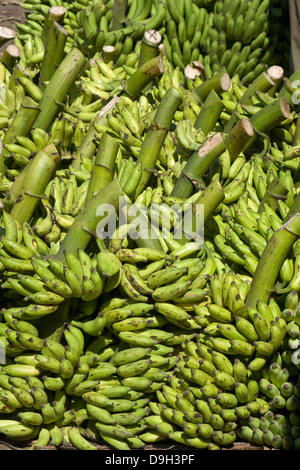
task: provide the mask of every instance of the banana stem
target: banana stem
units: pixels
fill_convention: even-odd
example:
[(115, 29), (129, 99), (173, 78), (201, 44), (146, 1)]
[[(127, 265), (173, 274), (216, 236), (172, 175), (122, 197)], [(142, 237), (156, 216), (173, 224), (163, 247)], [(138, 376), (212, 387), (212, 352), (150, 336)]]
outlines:
[[(239, 101), (239, 104), (250, 104), (251, 99), (255, 94), (257, 90), (264, 93), (267, 92), (273, 95), (278, 87), (280, 83), (283, 78), (283, 69), (278, 66), (270, 66), (267, 71), (261, 73), (247, 88), (247, 89)], [(234, 112), (225, 127), (224, 132), (230, 132), (230, 131), (236, 123), (238, 118)]]
[(201, 103), (204, 103), (212, 89), (218, 94), (229, 90), (231, 81), (229, 74), (225, 72), (225, 73), (218, 74), (210, 78), (205, 80), (202, 84), (194, 88), (191, 92), (192, 97)]
[(217, 158), (227, 149), (230, 154), (231, 159), (233, 162), (244, 148), (247, 143), (252, 137), (254, 132), (251, 124), (249, 120), (244, 118), (237, 123), (228, 135), (223, 135), (219, 133), (207, 139), (201, 147), (190, 156), (180, 176), (176, 182), (172, 191), (171, 195), (175, 197), (186, 198), (190, 197), (195, 186), (200, 184), (204, 176)]
[(140, 67), (147, 62), (152, 59), (158, 56), (159, 52), (159, 47), (162, 38), (159, 32), (155, 30), (147, 30), (144, 35), (141, 42), (141, 46), (139, 56), (138, 67)]
[(224, 105), (222, 101), (214, 89), (212, 89), (206, 99), (195, 121), (194, 126), (195, 129), (201, 129), (205, 135), (206, 135), (213, 130), (217, 122), (224, 107)]
[(37, 153), (30, 163), (28, 170), (25, 174), (22, 186), (16, 201), (11, 210), (11, 215), (22, 225), (23, 222), (30, 222), (40, 198), (43, 197), (44, 191), (47, 185), (53, 176), (60, 162), (60, 156), (54, 144), (50, 144), (46, 147)]
[(20, 56), (20, 49), (14, 44), (9, 44), (3, 52), (0, 61), (4, 65), (12, 71), (16, 62)]
[(114, 62), (115, 58), (116, 49), (115, 46), (110, 45), (106, 45), (102, 47), (102, 53), (101, 55), (104, 62), (105, 63)]
[(121, 29), (124, 25), (126, 19), (127, 1), (128, 0), (114, 0), (113, 6), (112, 9), (112, 29), (113, 31)]
[(274, 96), (278, 89), (278, 88), (282, 81), (284, 76), (284, 72), (283, 68), (277, 65), (273, 65), (268, 68), (266, 72), (267, 74), (271, 79), (274, 84), (268, 91), (269, 96)]
[(0, 47), (1, 47), (11, 40), (15, 38), (16, 34), (16, 32), (10, 28), (6, 27), (0, 26)]
[(3, 140), (3, 144), (12, 143), (15, 139), (16, 136), (27, 136), (36, 120), (39, 113), (40, 112), (37, 104), (35, 100), (28, 96), (25, 96), (22, 101), (21, 105), (15, 116), (6, 131)]
[[(16, 136), (27, 136), (31, 129), (39, 113), (38, 105), (31, 97), (25, 96), (18, 111), (7, 129), (3, 138), (3, 145), (10, 143), (14, 143)], [(7, 158), (7, 153), (4, 148), (3, 151), (0, 155), (0, 172), (4, 173), (8, 167), (10, 163), (11, 158)]]
[(101, 138), (100, 144), (94, 160), (93, 166), (91, 174), (90, 181), (86, 197), (86, 205), (91, 198), (92, 198), (94, 194), (105, 188), (107, 184), (111, 182), (114, 176), (115, 161), (118, 153), (119, 145), (116, 139), (105, 132)]
[(296, 108), (299, 103), (299, 85), (298, 85), (300, 78), (300, 69), (298, 69), (287, 79), (285, 78), (283, 79), (284, 85), (281, 89), (278, 94), (278, 98), (285, 98), (289, 104), (291, 106)]
[(43, 93), (43, 95), (39, 103), (40, 113), (34, 124), (34, 128), (40, 128), (47, 131), (51, 125), (72, 85), (83, 68), (86, 64), (86, 59), (82, 52), (75, 48), (73, 48), (66, 56), (52, 76), (48, 84)]
[(140, 181), (133, 196), (133, 201), (144, 190), (154, 169), (160, 153), (163, 144), (169, 130), (176, 110), (181, 102), (181, 94), (177, 89), (170, 87), (162, 99), (155, 114), (154, 118), (147, 132), (137, 159), (137, 164), (142, 163), (142, 173)]
[(272, 180), (265, 194), (261, 200), (258, 209), (258, 213), (260, 213), (264, 211), (264, 205), (267, 204), (275, 211), (277, 210), (278, 206), (278, 199), (285, 200), (288, 192), (288, 190), (285, 185), (281, 182), (279, 178), (275, 176)]
[(41, 34), (41, 38), (45, 46), (46, 42), (47, 44), (48, 35), (52, 25), (52, 23), (56, 22), (60, 24), (62, 24), (63, 21), (67, 11), (65, 7), (61, 6), (51, 6), (48, 11), (44, 21), (43, 28)]
[[(266, 133), (290, 117), (290, 106), (285, 98), (282, 97), (277, 99), (273, 102), (263, 107), (263, 108), (250, 118), (250, 121), (255, 131), (259, 133)], [(257, 134), (255, 134), (248, 142), (245, 147), (245, 150), (249, 148), (256, 141)]]
[(29, 170), (31, 161), (22, 169), (22, 170), (15, 180), (10, 188), (5, 194), (3, 201), (4, 210), (9, 213), (16, 202), (17, 198), (20, 193), (24, 183), (25, 178)]
[(22, 77), (30, 78), (29, 77), (28, 71), (26, 71), (18, 62), (13, 68), (9, 81), (9, 86), (8, 84), (10, 90), (14, 91), (19, 78)]
[(282, 265), (294, 243), (300, 238), (300, 195), (298, 195), (282, 225), (271, 237), (259, 261), (251, 283), (251, 286), (246, 301), (246, 306), (249, 308), (255, 308), (258, 300), (268, 303), (270, 297)]
[(245, 118), (241, 118), (232, 129), (230, 133), (225, 137), (225, 146), (229, 153), (231, 158), (231, 162), (233, 162), (247, 146), (248, 144), (254, 136), (254, 129), (250, 119)]
[(100, 112), (92, 122), (89, 127), (80, 145), (74, 154), (74, 160), (72, 164), (74, 169), (80, 169), (81, 157), (83, 155), (87, 158), (91, 158), (95, 153), (97, 148), (96, 137), (99, 136), (99, 132), (97, 130), (97, 125), (107, 125), (107, 117), (113, 110), (115, 105), (121, 97), (117, 95), (108, 102), (108, 103)]
[[(197, 232), (195, 235), (195, 228), (204, 229), (204, 223), (221, 203), (224, 198), (224, 191), (220, 182), (216, 180), (210, 183), (205, 190), (193, 204), (190, 213), (191, 214), (188, 220), (189, 226), (193, 227), (191, 233), (181, 222), (182, 230), (184, 236), (180, 239), (176, 239), (177, 243), (184, 244), (191, 240), (191, 236), (194, 238), (201, 240), (205, 234)], [(198, 213), (198, 207), (202, 205), (204, 210)], [(201, 226), (197, 228), (197, 223), (199, 216), (200, 218)]]
[(266, 72), (262, 72), (248, 87), (246, 91), (239, 102), (241, 104), (250, 104), (250, 100), (257, 90), (264, 92), (273, 93), (274, 89), (275, 91), (283, 78), (283, 73), (284, 73), (282, 68), (278, 66), (271, 66)]
[(163, 73), (163, 59), (159, 55), (146, 62), (137, 69), (126, 81), (124, 85), (124, 93), (134, 100), (138, 95), (154, 78)]
[(207, 139), (201, 147), (190, 156), (185, 166), (176, 182), (170, 196), (186, 199), (190, 197), (196, 185), (198, 185), (202, 180), (202, 178), (212, 164), (225, 150), (225, 145), (221, 134), (218, 133)]
[[(77, 253), (78, 248), (85, 249), (88, 245), (92, 238), (96, 236), (97, 228), (98, 224), (104, 219), (108, 223), (116, 224), (116, 216), (119, 209), (120, 199), (125, 196), (116, 177), (113, 181), (112, 181), (88, 201), (86, 205), (75, 218), (73, 223), (62, 242), (58, 252), (55, 256), (56, 259), (63, 260), (65, 250), (72, 253)], [(113, 209), (108, 216), (101, 214), (99, 216), (99, 209), (102, 205)]]
[(43, 91), (46, 85), (43, 83), (49, 81), (53, 75), (57, 68), (63, 60), (65, 47), (68, 35), (67, 31), (57, 22), (55, 20), (51, 25), (49, 30), (47, 36), (45, 43), (45, 48), (43, 60), (41, 65), (39, 81), (39, 86)]
[[(146, 235), (146, 237), (139, 236), (135, 240), (135, 244), (139, 247), (147, 248), (156, 250), (163, 251), (161, 243), (158, 236), (153, 236), (153, 232), (151, 228), (150, 221), (147, 215), (142, 212), (138, 216), (141, 223), (143, 227), (143, 231)], [(134, 223), (136, 216), (128, 214), (128, 223)], [(129, 210), (133, 205), (127, 200), (127, 206)]]
[[(147, 30), (144, 35), (141, 42), (141, 46), (139, 56), (138, 67), (140, 67), (150, 60), (156, 58), (160, 53), (159, 46), (162, 39), (161, 35), (158, 31), (154, 30)], [(152, 85), (152, 81), (144, 88), (144, 92), (150, 89)]]
[[(120, 100), (120, 95), (115, 95), (102, 109), (90, 125), (81, 144), (74, 155), (74, 161), (72, 165), (74, 169), (79, 169), (81, 161), (81, 155), (84, 155), (89, 158), (95, 153), (97, 146), (94, 138), (99, 134), (97, 130), (97, 125), (107, 125), (107, 115), (112, 112), (116, 104)], [(124, 94), (129, 96), (134, 100), (138, 95), (153, 79), (156, 76), (163, 72), (163, 61), (159, 56), (149, 61), (139, 68), (136, 71), (124, 84)]]

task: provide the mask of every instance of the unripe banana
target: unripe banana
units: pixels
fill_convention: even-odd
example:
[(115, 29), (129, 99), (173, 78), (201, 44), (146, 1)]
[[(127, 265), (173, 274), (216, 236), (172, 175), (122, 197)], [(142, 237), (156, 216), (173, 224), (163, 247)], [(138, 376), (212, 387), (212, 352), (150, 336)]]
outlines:
[(111, 359), (112, 363), (116, 366), (120, 366), (126, 364), (142, 359), (148, 354), (151, 352), (151, 348), (137, 347), (130, 347), (132, 348), (125, 349), (115, 353)]
[(225, 390), (232, 390), (234, 387), (235, 381), (232, 375), (227, 372), (215, 369), (213, 375), (217, 385), (221, 387)]
[(97, 447), (90, 442), (82, 436), (78, 428), (73, 426), (69, 428), (68, 433), (68, 437), (73, 446), (80, 450), (97, 450)]
[(9, 364), (2, 367), (3, 372), (8, 375), (14, 377), (18, 377), (25, 378), (29, 376), (37, 376), (41, 373), (37, 367), (29, 365), (17, 364)]
[(115, 373), (117, 372), (117, 370), (116, 366), (110, 363), (101, 362), (97, 364), (97, 366), (90, 369), (87, 376), (89, 380), (96, 380), (103, 379), (109, 377)]
[(19, 423), (17, 424), (8, 424), (5, 426), (1, 427), (1, 434), (2, 434), (8, 439), (15, 441), (24, 441), (33, 439), (38, 435), (39, 431), (39, 426), (35, 426)]
[(218, 351), (213, 350), (211, 351), (212, 357), (212, 363), (220, 370), (226, 372), (231, 375), (233, 375), (234, 369), (233, 370), (233, 365), (229, 358), (224, 354)]
[(106, 319), (102, 312), (99, 312), (97, 316), (93, 319), (88, 319), (80, 321), (72, 320), (71, 324), (77, 327), (83, 331), (83, 332), (92, 336), (98, 336), (104, 328), (106, 324)]

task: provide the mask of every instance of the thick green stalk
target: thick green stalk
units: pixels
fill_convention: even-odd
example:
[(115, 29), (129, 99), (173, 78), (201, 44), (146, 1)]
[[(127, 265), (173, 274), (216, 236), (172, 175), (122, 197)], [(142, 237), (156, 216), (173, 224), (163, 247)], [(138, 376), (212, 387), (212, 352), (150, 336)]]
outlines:
[(54, 73), (62, 61), (63, 60), (65, 47), (68, 35), (67, 31), (58, 23), (55, 20), (51, 25), (49, 30), (45, 44), (45, 48), (43, 60), (40, 70), (39, 82), (39, 86), (43, 91), (46, 86), (43, 82), (48, 82), (52, 77)]
[(281, 89), (278, 94), (278, 98), (282, 98), (283, 97), (288, 101), (289, 105), (293, 107), (298, 108), (299, 102), (299, 88), (300, 72), (300, 68), (294, 72), (288, 79), (285, 78), (283, 79), (284, 85)]
[[(205, 222), (215, 210), (222, 202), (224, 198), (224, 191), (220, 182), (216, 180), (211, 182), (199, 197), (192, 205), (192, 209), (187, 212), (188, 227), (184, 227), (183, 223), (181, 224), (183, 236), (182, 239), (175, 239), (179, 243), (184, 244), (193, 239), (197, 240), (199, 236), (199, 240), (204, 237), (204, 233), (195, 233), (195, 229), (197, 229), (197, 222), (199, 222), (198, 217), (202, 217), (200, 221), (202, 224), (200, 228), (203, 230)], [(197, 213), (198, 206), (203, 206), (203, 210), (199, 213)], [(191, 231), (189, 233), (189, 227), (191, 227)]]
[[(239, 101), (239, 105), (246, 104), (250, 104), (252, 98), (255, 94), (257, 90), (264, 93), (268, 92), (273, 94), (276, 90), (283, 77), (283, 69), (278, 66), (272, 66), (266, 71), (261, 73), (247, 88), (247, 89)], [(229, 132), (237, 122), (238, 118), (234, 112), (225, 127), (224, 132)]]
[(189, 158), (185, 166), (176, 182), (170, 196), (186, 199), (190, 197), (195, 187), (201, 184), (203, 177), (206, 173), (212, 164), (225, 150), (225, 145), (221, 134), (217, 133), (205, 141), (198, 150), (193, 153)]
[(218, 133), (207, 139), (205, 143), (196, 151), (189, 158), (180, 176), (175, 184), (171, 195), (175, 197), (188, 198), (192, 193), (194, 188), (202, 182), (204, 176), (208, 171), (210, 167), (219, 156), (227, 149), (230, 155), (232, 161), (234, 161), (243, 150), (249, 140), (253, 135), (253, 129), (249, 119), (243, 118), (237, 123), (228, 135)]
[(282, 68), (278, 66), (270, 66), (266, 71), (261, 73), (248, 87), (246, 91), (239, 102), (241, 104), (250, 104), (250, 100), (254, 95), (257, 90), (264, 92), (271, 93), (271, 91), (277, 88), (283, 78), (284, 73)]
[(111, 45), (106, 45), (102, 47), (102, 51), (101, 55), (103, 60), (105, 63), (114, 62), (115, 60), (116, 49), (115, 46)]
[(31, 129), (38, 116), (40, 111), (37, 104), (35, 100), (28, 96), (25, 96), (18, 111), (6, 131), (3, 140), (3, 144), (10, 143), (14, 142), (16, 136), (27, 136)]
[(255, 135), (250, 139), (245, 147), (245, 150), (255, 143), (257, 137), (257, 133), (266, 133), (283, 122), (290, 117), (290, 106), (285, 98), (282, 97), (277, 99), (273, 102), (263, 107), (263, 108), (250, 118), (250, 121), (255, 131)]
[(283, 68), (277, 65), (273, 65), (268, 68), (266, 72), (267, 74), (271, 79), (274, 84), (268, 91), (268, 94), (273, 97), (278, 90), (279, 87), (284, 77), (284, 72)]
[(127, 0), (114, 0), (113, 6), (112, 9), (112, 24), (111, 29), (114, 31), (123, 28), (126, 18)]
[(10, 90), (14, 91), (16, 86), (18, 83), (20, 77), (23, 77), (30, 78), (29, 75), (28, 71), (25, 70), (20, 64), (21, 63), (17, 63), (13, 68), (11, 75), (9, 79), (9, 84), (8, 86)]
[(254, 136), (254, 128), (251, 119), (245, 118), (241, 118), (236, 124), (225, 138), (225, 145), (230, 155), (231, 161), (232, 162), (239, 156), (241, 152), (247, 148), (248, 144)]
[(87, 193), (86, 200), (86, 205), (96, 192), (97, 193), (104, 188), (113, 180), (114, 175), (115, 163), (119, 147), (118, 141), (113, 137), (106, 133), (101, 137), (101, 139), (98, 150), (95, 157), (91, 174), (90, 181)]
[[(91, 158), (94, 154), (97, 148), (95, 137), (100, 134), (97, 130), (97, 125), (107, 125), (107, 115), (112, 112), (116, 104), (121, 99), (122, 94), (113, 97), (91, 123), (81, 144), (74, 155), (75, 159), (72, 166), (76, 169), (79, 169), (81, 161), (81, 155), (85, 155), (85, 157)], [(149, 83), (152, 81), (155, 76), (161, 74), (163, 71), (163, 63), (161, 57), (157, 57), (140, 67), (124, 84), (124, 90), (122, 93), (129, 95), (133, 101), (145, 87)]]
[(142, 173), (140, 181), (133, 196), (133, 201), (144, 190), (151, 176), (151, 173), (155, 168), (161, 149), (171, 125), (175, 112), (182, 100), (180, 92), (177, 89), (170, 87), (162, 99), (155, 114), (154, 118), (148, 130), (147, 131), (136, 162), (142, 164)]
[[(10, 143), (14, 143), (16, 136), (27, 136), (36, 120), (39, 113), (38, 105), (31, 97), (25, 96), (18, 111), (6, 131), (3, 140), (3, 145)], [(0, 156), (0, 172), (4, 173), (10, 164), (11, 158), (4, 158), (8, 156), (4, 149), (3, 152)]]
[(20, 49), (14, 44), (9, 44), (3, 52), (1, 57), (0, 58), (0, 62), (3, 64), (12, 71), (17, 61), (20, 56)]
[[(158, 31), (154, 30), (147, 30), (144, 35), (141, 42), (141, 46), (139, 56), (138, 67), (140, 67), (150, 60), (156, 58), (160, 53), (159, 46), (162, 39), (161, 35)], [(152, 85), (152, 81), (148, 83), (144, 90), (145, 91), (150, 89)]]
[[(116, 217), (119, 210), (120, 199), (124, 196), (124, 194), (120, 186), (118, 179), (114, 179), (91, 199), (75, 218), (73, 223), (62, 242), (59, 251), (54, 257), (63, 261), (65, 250), (76, 254), (79, 248), (85, 249), (89, 243), (97, 234), (97, 226), (104, 219), (108, 223), (116, 224)], [(112, 210), (109, 215), (98, 212), (99, 208), (101, 209), (101, 205), (108, 205)]]
[(102, 125), (107, 125), (107, 118), (108, 114), (112, 112), (114, 108), (116, 103), (121, 99), (118, 95), (113, 98), (109, 102), (100, 112), (95, 118), (90, 125), (80, 145), (74, 154), (74, 160), (72, 164), (74, 169), (79, 169), (81, 161), (81, 155), (83, 155), (87, 158), (91, 158), (95, 154), (97, 147), (96, 137), (99, 136), (99, 131), (97, 131), (97, 126)]
[(205, 80), (202, 84), (196, 87), (191, 90), (191, 96), (199, 102), (204, 103), (212, 89), (218, 94), (229, 90), (231, 81), (229, 74), (225, 72), (225, 73), (218, 74), (210, 78)]
[(215, 180), (210, 183), (205, 190), (199, 197), (193, 205), (196, 207), (198, 203), (199, 205), (203, 205), (204, 209), (204, 223), (219, 205), (220, 205), (224, 198), (224, 189), (219, 181)]
[(267, 204), (275, 211), (277, 210), (278, 206), (278, 200), (285, 200), (288, 192), (288, 190), (278, 177), (275, 176), (267, 188), (267, 190), (265, 194), (261, 200), (260, 203), (258, 210), (258, 214), (264, 211), (264, 205)]
[(10, 28), (2, 26), (0, 26), (0, 47), (1, 47), (5, 44), (16, 37), (16, 32)]
[(52, 23), (56, 22), (60, 24), (62, 24), (63, 21), (67, 11), (65, 7), (61, 6), (51, 6), (48, 11), (43, 25), (43, 29), (41, 35), (41, 39), (43, 40), (44, 44), (46, 44), (48, 37), (48, 35), (52, 25)]
[(29, 170), (31, 162), (29, 162), (22, 170), (16, 178), (13, 183), (9, 190), (5, 193), (5, 197), (4, 197), (3, 202), (4, 210), (9, 213), (16, 202), (19, 195), (22, 189), (24, 182), (26, 176)]
[(40, 128), (46, 131), (48, 131), (53, 121), (64, 101), (67, 94), (83, 68), (86, 64), (87, 60), (80, 50), (73, 48), (65, 57), (53, 75), (43, 93), (43, 95), (39, 103), (40, 113), (34, 124), (34, 128)]
[(159, 32), (155, 30), (147, 30), (144, 35), (141, 42), (141, 46), (139, 56), (138, 67), (140, 67), (147, 62), (152, 59), (158, 56), (159, 52), (159, 47), (162, 38)]
[(163, 65), (163, 61), (161, 56), (156, 56), (147, 62), (142, 65), (128, 78), (124, 84), (124, 93), (130, 97), (134, 100), (143, 89), (157, 76), (162, 74), (164, 69)]
[(29, 168), (25, 175), (21, 189), (16, 201), (11, 210), (11, 215), (22, 225), (23, 222), (30, 222), (40, 198), (43, 197), (45, 189), (48, 184), (51, 180), (57, 168), (60, 161), (60, 156), (54, 144), (50, 144), (46, 147), (37, 153), (30, 163)]
[(278, 230), (274, 232), (260, 258), (252, 280), (249, 292), (246, 301), (247, 308), (256, 308), (256, 305), (259, 300), (268, 303), (281, 268), (292, 246), (300, 238), (300, 195), (298, 195), (282, 225)]
[(206, 135), (214, 129), (216, 124), (223, 109), (224, 105), (221, 99), (214, 89), (212, 89), (203, 104), (194, 124), (193, 125), (195, 129), (201, 129), (205, 135)]

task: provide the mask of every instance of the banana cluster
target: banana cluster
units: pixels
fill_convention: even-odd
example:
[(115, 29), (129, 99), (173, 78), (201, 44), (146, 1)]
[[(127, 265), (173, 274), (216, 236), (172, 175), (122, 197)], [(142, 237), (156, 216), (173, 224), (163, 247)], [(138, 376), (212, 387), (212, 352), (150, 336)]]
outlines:
[(222, 2), (216, 2), (214, 9), (214, 25), (219, 32), (224, 31), (226, 32), (226, 36), (230, 42), (240, 41), (245, 45), (250, 44), (252, 39), (262, 33), (267, 34), (270, 26), (268, 21), (268, 17), (270, 6), (270, 0), (263, 1), (265, 2), (256, 1), (249, 3), (241, 2), (238, 0), (233, 2), (224, 1)]
[[(103, 2), (78, 2), (73, 6), (68, 2), (60, 1), (56, 4), (66, 9), (62, 24), (67, 33), (66, 48), (78, 47), (91, 57), (97, 53), (105, 58), (106, 49), (109, 48), (109, 57), (119, 66), (127, 62), (127, 57), (137, 52), (137, 44), (147, 30), (157, 30), (162, 36), (162, 41), (168, 60), (183, 72), (186, 66), (191, 65), (195, 61), (203, 63), (206, 76), (209, 77), (221, 71), (227, 71), (232, 76), (237, 73), (244, 79), (247, 84), (269, 66), (275, 63), (284, 62), (284, 68), (288, 68), (288, 38), (286, 32), (284, 42), (279, 41), (282, 20), (288, 24), (286, 9), (282, 4), (276, 5), (271, 0), (250, 2), (236, 1), (232, 3), (227, 1), (193, 2), (189, 0), (181, 1), (176, 9), (169, 1), (144, 2), (134, 1), (127, 8), (125, 14), (126, 20), (121, 24), (116, 23), (113, 14), (113, 0)], [(41, 37), (43, 22), (51, 6), (45, 5), (41, 9), (39, 4), (26, 2), (24, 6), (33, 12), (28, 15), (28, 25), (18, 25), (22, 38), (31, 42), (30, 36), (34, 33), (37, 39)], [(42, 52), (38, 46), (29, 62), (29, 66), (39, 63), (42, 59)], [(22, 53), (22, 62), (27, 55)], [(28, 50), (32, 45), (28, 44)]]
[(281, 449), (285, 450), (298, 449), (299, 443), (298, 429), (299, 422), (297, 414), (293, 412), (290, 413), (289, 418), (279, 412), (275, 414), (273, 411), (269, 410), (259, 418), (251, 416), (242, 423), (237, 433), (241, 438), (258, 445), (263, 445), (270, 446), (275, 449)]
[[(18, 93), (16, 93), (9, 88), (5, 83), (5, 78), (3, 81), (3, 88), (1, 91), (1, 97), (3, 92), (5, 99), (0, 101), (0, 127), (1, 131), (6, 128), (11, 124), (22, 99), (24, 95), (22, 87), (18, 87)], [(8, 73), (5, 74), (8, 75)]]
[(156, 2), (153, 6), (151, 1), (142, 2), (135, 0), (127, 7), (125, 13), (126, 19), (123, 24), (116, 23), (113, 17), (113, 1), (102, 3), (95, 2), (84, 9), (81, 9), (76, 15), (77, 27), (73, 37), (76, 45), (92, 55), (98, 51), (104, 51), (107, 46), (111, 48), (114, 60), (119, 65), (123, 64), (126, 60), (126, 56), (135, 51), (135, 43), (143, 37), (146, 30), (159, 30), (163, 25), (165, 17), (166, 7), (165, 2)]
[[(15, 290), (16, 296), (23, 295), (25, 311), (18, 314), (20, 318), (34, 318), (34, 311), (37, 319), (43, 313), (55, 311), (58, 305), (68, 298), (74, 297), (87, 301), (99, 298), (103, 290), (105, 279), (101, 276), (97, 267), (97, 260), (92, 260), (91, 257), (82, 250), (79, 250), (77, 255), (66, 253), (64, 262), (56, 260), (53, 256), (49, 255), (47, 260), (35, 255), (34, 251), (18, 242), (14, 242), (2, 237), (2, 246), (6, 248), (6, 253), (10, 253), (10, 257), (3, 256), (3, 265), (5, 268), (3, 275), (2, 289), (8, 289), (8, 294)], [(105, 258), (103, 258), (103, 270), (105, 266)], [(28, 277), (31, 278), (31, 288), (29, 282)], [(23, 282), (28, 283), (26, 288)], [(26, 275), (24, 281), (22, 275)], [(11, 257), (13, 252), (15, 257)], [(31, 269), (28, 267), (31, 263)]]
[[(6, 89), (5, 101), (0, 105), (0, 165), (8, 163), (0, 175), (0, 264), (1, 282), (0, 349), (3, 345), (7, 360), (0, 368), (0, 438), (30, 442), (31, 450), (68, 443), (81, 450), (95, 450), (102, 444), (121, 450), (138, 449), (157, 443), (173, 443), (200, 449), (220, 449), (240, 440), (279, 449), (299, 449), (299, 283), (300, 241), (295, 242), (285, 258), (267, 303), (259, 299), (252, 309), (246, 305), (258, 264), (272, 236), (279, 232), (298, 198), (300, 154), (297, 111), (287, 109), (283, 96), (290, 100), (294, 90), (290, 80), (283, 80), (282, 92), (277, 90), (283, 75), (279, 66), (272, 75), (270, 65), (280, 62), (286, 46), (278, 40), (283, 8), (273, 1), (184, 0), (175, 5), (169, 0), (129, 1), (122, 24), (116, 24), (118, 3), (111, 0), (54, 1), (41, 3), (28, 1), (22, 5), (30, 11), (15, 40), (19, 53), (14, 67), (0, 61), (0, 82)], [(59, 250), (97, 190), (102, 144), (107, 136), (117, 145), (115, 164), (106, 166), (110, 181), (117, 181), (127, 202), (147, 207), (146, 221), (156, 230), (160, 250), (153, 241), (141, 246), (132, 235), (132, 223), (119, 224), (110, 241), (99, 240), (84, 224), (80, 226), (90, 242), (82, 248)], [(63, 97), (48, 102), (58, 108), (50, 124), (34, 125), (47, 91), (48, 80), (41, 80), (44, 58), (52, 48), (44, 42), (44, 22), (52, 7), (63, 7), (59, 31), (67, 36), (63, 56), (74, 48), (84, 52), (87, 62)], [(13, 216), (23, 179), (38, 153), (49, 148), (59, 157), (53, 176), (39, 195), (28, 186), (23, 194), (35, 201), (33, 215), (24, 223)], [(207, 201), (214, 207), (205, 221), (203, 247), (192, 241), (185, 244), (174, 235), (186, 205), (198, 202), (216, 184), (223, 196), (217, 206), (210, 196)], [(151, 50), (159, 61), (161, 70), (135, 98), (125, 91), (128, 82), (138, 87), (140, 66), (144, 59), (145, 33), (152, 30), (162, 40)], [(151, 132), (157, 128), (165, 137), (145, 188), (135, 197), (144, 169), (138, 160)], [(239, 153), (234, 155), (237, 139), (226, 138), (235, 124), (248, 123), (255, 133)], [(166, 110), (159, 104), (175, 89), (181, 101), (168, 126), (160, 126)], [(225, 147), (200, 176), (206, 148), (219, 134)], [(185, 169), (196, 155), (198, 165), (194, 172)], [(176, 190), (188, 182), (187, 197)]]
[(188, 0), (181, 2), (176, 9), (171, 1), (167, 1), (166, 32), (163, 41), (168, 59), (174, 66), (180, 68), (183, 72), (185, 67), (195, 61), (200, 61), (204, 60), (203, 53), (204, 46), (208, 31), (212, 25), (213, 19), (212, 13), (209, 13), (205, 7), (200, 7), (197, 3)]

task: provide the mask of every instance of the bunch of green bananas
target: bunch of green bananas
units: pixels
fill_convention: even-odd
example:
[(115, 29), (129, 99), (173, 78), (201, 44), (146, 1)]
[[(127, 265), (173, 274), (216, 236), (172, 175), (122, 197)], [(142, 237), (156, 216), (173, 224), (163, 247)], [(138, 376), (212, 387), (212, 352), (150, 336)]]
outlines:
[(281, 449), (288, 450), (293, 448), (297, 449), (299, 444), (298, 429), (299, 422), (297, 413), (291, 412), (288, 419), (284, 414), (278, 413), (275, 414), (270, 410), (259, 418), (251, 416), (242, 423), (237, 432), (237, 433), (241, 438), (258, 445), (265, 445), (270, 446), (275, 449)]
[[(250, 308), (248, 303), (263, 254), (281, 229), (298, 199), (299, 161), (298, 113), (292, 102), (293, 78), (285, 80), (280, 61), (286, 47), (280, 44), (280, 57), (269, 44), (277, 45), (278, 25), (284, 10), (274, 1), (181, 1), (175, 9), (172, 1), (128, 1), (125, 22), (117, 26), (114, 8), (118, 2), (81, 0), (76, 2), (52, 1), (41, 4), (37, 1), (22, 4), (31, 11), (14, 42), (20, 51), (13, 67), (0, 61), (0, 78), (7, 92), (1, 106), (2, 114), (0, 158), (8, 165), (1, 170), (0, 261), (1, 284), (0, 347), (4, 346), (7, 362), (0, 367), (0, 437), (31, 442), (32, 449), (69, 443), (79, 449), (94, 450), (104, 443), (113, 448), (127, 450), (170, 441), (199, 449), (219, 449), (238, 440), (281, 449), (299, 449), (299, 240), (292, 244), (278, 272), (268, 300), (260, 299)], [(127, 202), (148, 208), (146, 220), (155, 226), (160, 248), (140, 245), (132, 235), (132, 224), (117, 224), (113, 237), (105, 243), (87, 226), (80, 227), (90, 242), (75, 250), (64, 243), (92, 201), (109, 180), (118, 183)], [(63, 7), (59, 31), (68, 34), (58, 66), (75, 46), (88, 59), (64, 95), (49, 96), (57, 108), (49, 125), (34, 126), (51, 80), (41, 80), (49, 45), (44, 41), (46, 17), (52, 7)], [(33, 215), (21, 222), (13, 215), (24, 177), (38, 154), (47, 148), (60, 157), (49, 181), (36, 193), (26, 186), (23, 196), (35, 201)], [(175, 238), (175, 231), (186, 204), (208, 201), (204, 245)], [(154, 29), (159, 39), (152, 51), (160, 69), (137, 95), (126, 93), (128, 82), (134, 85), (144, 59), (145, 31)], [(139, 160), (153, 129), (165, 135), (163, 142), (149, 153), (158, 157), (155, 164), (146, 169), (151, 175), (136, 197), (144, 162)], [(162, 126), (163, 104), (168, 102), (169, 90), (175, 90), (181, 101), (170, 119), (169, 127)], [(113, 162), (101, 159), (106, 136), (114, 142)], [(221, 199), (205, 198), (212, 188), (220, 189)], [(233, 145), (243, 136), (249, 140), (236, 150)]]
[[(221, 71), (228, 71), (232, 77), (237, 72), (247, 85), (268, 66), (281, 62), (285, 69), (289, 68), (288, 50), (289, 46), (288, 35), (283, 42), (279, 40), (282, 20), (288, 25), (286, 8), (272, 0), (246, 2), (239, 0), (233, 2), (223, 1), (195, 2), (188, 0), (181, 1), (175, 9), (170, 1), (141, 2), (134, 0), (123, 6), (123, 20), (119, 24), (114, 13), (113, 1), (102, 2), (95, 0), (91, 2), (76, 2), (71, 6), (69, 2), (59, 1), (52, 6), (59, 6), (66, 9), (62, 23), (68, 34), (67, 43), (68, 50), (74, 45), (90, 56), (102, 53), (103, 47), (110, 46), (115, 62), (119, 65), (123, 64), (130, 53), (135, 53), (139, 41), (147, 30), (157, 30), (162, 36), (162, 42), (168, 59), (183, 72), (187, 66), (199, 61), (203, 63), (206, 76), (209, 77)], [(22, 34), (26, 39), (33, 33), (38, 37), (42, 35), (43, 22), (49, 10), (50, 6), (27, 2), (23, 6), (33, 12), (28, 14), (28, 25), (18, 25)], [(37, 51), (30, 60), (33, 64), (41, 52)]]

